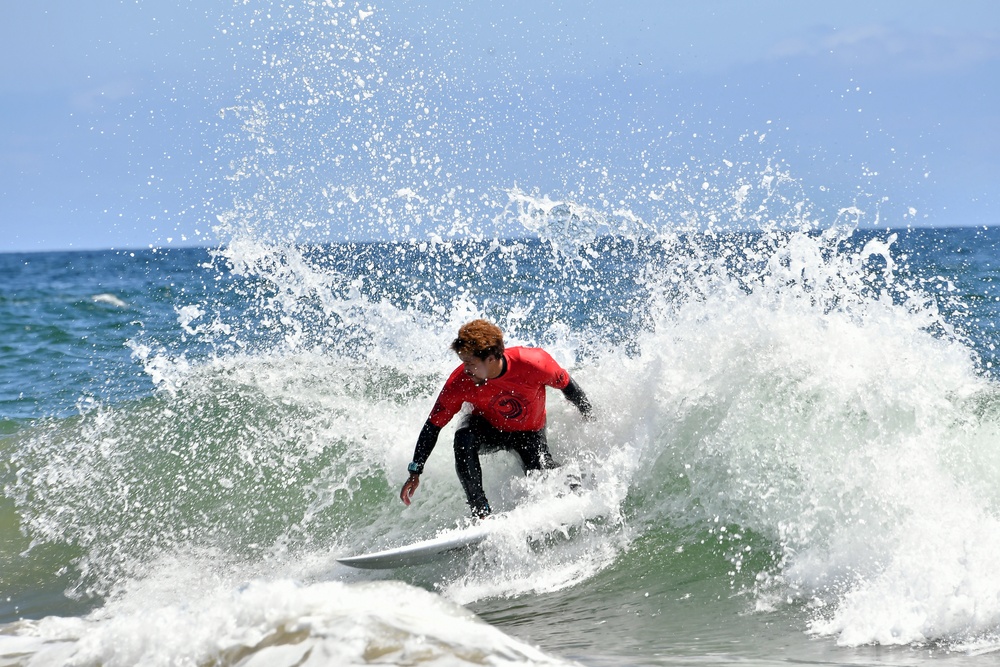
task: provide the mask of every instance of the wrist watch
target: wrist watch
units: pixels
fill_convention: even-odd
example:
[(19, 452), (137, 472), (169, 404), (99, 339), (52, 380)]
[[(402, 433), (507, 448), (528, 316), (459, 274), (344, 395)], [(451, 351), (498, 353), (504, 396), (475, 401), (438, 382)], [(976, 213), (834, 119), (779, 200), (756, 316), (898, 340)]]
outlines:
[(412, 460), (407, 467), (408, 472), (418, 475), (422, 473), (423, 468), (423, 464), (418, 463)]

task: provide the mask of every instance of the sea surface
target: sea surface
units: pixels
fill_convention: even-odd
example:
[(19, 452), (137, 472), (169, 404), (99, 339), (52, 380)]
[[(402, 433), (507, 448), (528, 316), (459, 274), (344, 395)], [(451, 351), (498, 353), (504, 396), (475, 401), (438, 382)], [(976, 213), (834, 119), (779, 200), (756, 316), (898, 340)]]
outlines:
[[(995, 664), (1000, 646), (1000, 387), (997, 370), (1000, 230), (977, 228), (875, 230), (826, 229), (608, 236), (572, 243), (542, 238), (202, 248), (0, 255), (0, 485), (0, 665), (675, 664)], [(567, 367), (596, 404), (598, 420), (585, 424), (558, 392), (549, 392), (549, 439), (563, 470), (584, 474), (584, 489), (569, 493), (561, 475), (524, 477), (510, 453), (484, 456), (487, 493), (499, 514), (495, 533), (481, 546), (426, 565), (387, 571), (351, 570), (335, 557), (406, 543), (469, 520), (445, 428), (411, 508), (397, 499), (417, 434), (445, 377), (457, 364), (447, 346), (459, 324), (479, 315), (500, 323), (510, 344), (542, 345)]]

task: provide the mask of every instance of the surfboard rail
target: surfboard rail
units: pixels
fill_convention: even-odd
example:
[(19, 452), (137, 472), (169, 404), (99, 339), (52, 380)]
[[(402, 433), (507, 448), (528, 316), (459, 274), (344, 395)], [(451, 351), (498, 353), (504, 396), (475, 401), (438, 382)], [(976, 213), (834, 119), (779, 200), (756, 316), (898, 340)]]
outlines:
[(366, 569), (389, 569), (422, 564), (433, 561), (448, 552), (473, 546), (485, 540), (491, 531), (490, 526), (484, 523), (479, 523), (468, 527), (448, 530), (435, 537), (410, 544), (367, 554), (337, 558), (337, 562), (350, 567)]

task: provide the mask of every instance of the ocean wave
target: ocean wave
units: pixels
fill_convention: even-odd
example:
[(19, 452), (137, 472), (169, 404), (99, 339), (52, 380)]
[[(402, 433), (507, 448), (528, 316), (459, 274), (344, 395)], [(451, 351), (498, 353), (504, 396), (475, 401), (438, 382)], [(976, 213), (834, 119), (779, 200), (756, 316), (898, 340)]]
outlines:
[(0, 637), (0, 658), (8, 665), (58, 666), (99, 664), (108, 666), (217, 664), (244, 667), (263, 666), (403, 664), (438, 665), (569, 665), (478, 620), (472, 613), (432, 593), (396, 581), (349, 584), (330, 582), (305, 585), (286, 580), (250, 583), (236, 590), (220, 591), (176, 605), (151, 603), (140, 609), (105, 609), (82, 618), (53, 617), (10, 625)]

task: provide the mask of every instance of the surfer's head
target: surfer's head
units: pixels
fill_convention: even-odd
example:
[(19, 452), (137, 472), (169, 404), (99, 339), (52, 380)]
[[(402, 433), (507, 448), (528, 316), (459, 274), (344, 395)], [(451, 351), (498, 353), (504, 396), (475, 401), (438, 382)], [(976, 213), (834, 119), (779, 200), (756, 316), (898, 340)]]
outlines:
[(491, 356), (500, 359), (504, 351), (503, 334), (499, 327), (483, 319), (477, 319), (463, 325), (459, 330), (457, 338), (451, 343), (451, 349), (461, 357), (471, 356), (484, 360)]
[(502, 331), (495, 325), (485, 320), (477, 319), (462, 326), (457, 337), (450, 347), (456, 352), (463, 364), (466, 375), (470, 376), (477, 385), (481, 384), (502, 374), (504, 369), (504, 347)]

